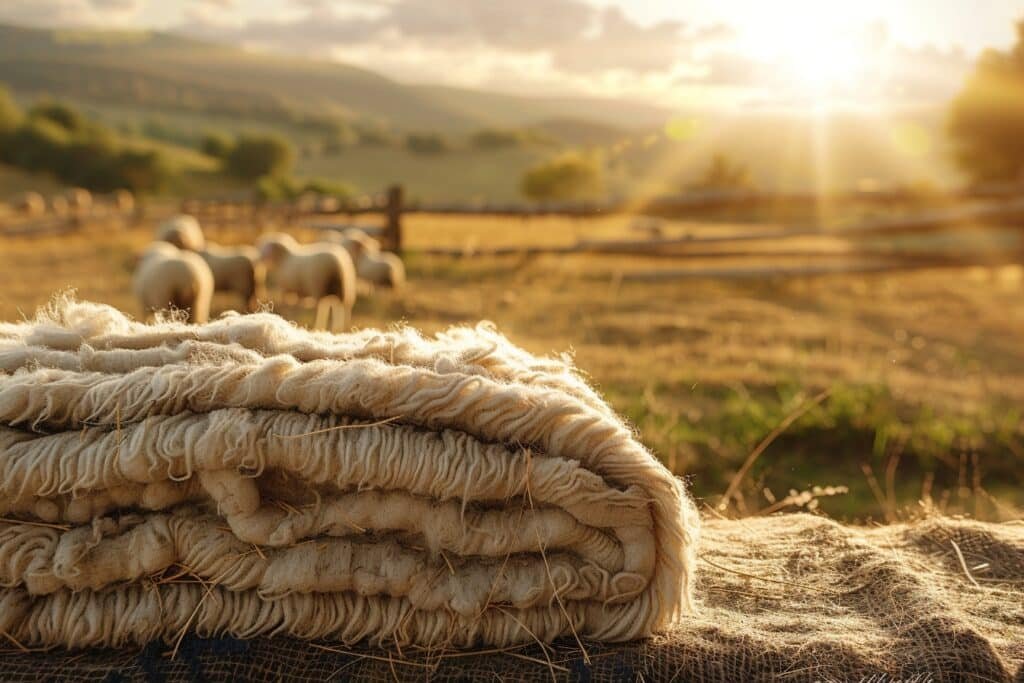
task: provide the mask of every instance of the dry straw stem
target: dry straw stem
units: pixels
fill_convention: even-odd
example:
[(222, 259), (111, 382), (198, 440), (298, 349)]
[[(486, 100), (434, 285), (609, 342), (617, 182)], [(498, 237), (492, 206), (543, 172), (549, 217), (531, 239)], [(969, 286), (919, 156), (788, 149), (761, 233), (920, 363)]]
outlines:
[(767, 448), (798, 419), (813, 407), (823, 402), (831, 393), (831, 389), (826, 389), (805, 402), (782, 420), (777, 427), (770, 432), (751, 452), (731, 480), (718, 506), (718, 511), (725, 511), (728, 507), (729, 503), (736, 494), (745, 478), (756, 461)]
[(110, 308), (64, 300), (28, 323), (0, 324), (0, 514), (13, 523), (0, 526), (0, 602), (8, 605), (5, 630), (27, 646), (59, 644), (74, 646), (109, 645), (163, 638), (178, 644), (187, 632), (248, 637), (276, 633), (341, 642), (449, 648), (545, 643), (561, 636), (608, 641), (630, 640), (661, 631), (690, 610), (699, 519), (680, 482), (649, 454), (565, 359), (540, 359), (515, 347), (491, 327), (456, 328), (429, 339), (407, 329), (335, 335), (302, 331), (269, 314), (225, 317), (204, 326), (134, 323)]

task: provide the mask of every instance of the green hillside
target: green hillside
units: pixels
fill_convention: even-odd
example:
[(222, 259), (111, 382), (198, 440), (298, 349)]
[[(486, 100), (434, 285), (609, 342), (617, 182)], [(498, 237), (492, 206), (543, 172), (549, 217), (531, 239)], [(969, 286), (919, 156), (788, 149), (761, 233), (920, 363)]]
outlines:
[(523, 97), (452, 88), (404, 85), (366, 70), (342, 64), (263, 53), (157, 32), (115, 32), (35, 29), (0, 25), (0, 79), (20, 95), (49, 95), (109, 105), (115, 104), (215, 114), (243, 115), (251, 119), (285, 120), (299, 116), (345, 115), (378, 120), (400, 128), (457, 131), (488, 125), (519, 126), (555, 116), (586, 116), (594, 120), (624, 126), (642, 126), (664, 118), (664, 112), (656, 107), (597, 99)]

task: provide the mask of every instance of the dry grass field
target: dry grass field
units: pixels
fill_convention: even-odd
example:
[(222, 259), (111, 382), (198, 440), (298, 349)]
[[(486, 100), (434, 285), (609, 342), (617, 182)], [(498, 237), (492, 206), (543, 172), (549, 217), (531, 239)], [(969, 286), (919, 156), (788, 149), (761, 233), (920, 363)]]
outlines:
[[(537, 353), (574, 353), (577, 363), (639, 431), (643, 441), (676, 472), (689, 477), (696, 496), (715, 509), (745, 459), (756, 453), (725, 514), (753, 514), (781, 509), (818, 508), (843, 519), (892, 519), (914, 514), (924, 506), (996, 520), (1018, 515), (1024, 502), (1024, 344), (1024, 274), (1020, 266), (794, 278), (728, 279), (695, 278), (660, 282), (633, 282), (622, 274), (681, 265), (673, 260), (581, 255), (458, 259), (423, 255), (425, 246), (486, 247), (515, 244), (568, 244), (582, 237), (628, 237), (627, 219), (574, 220), (550, 218), (530, 220), (412, 215), (407, 220), (409, 287), (399, 295), (385, 293), (357, 302), (354, 325), (362, 327), (407, 323), (429, 332), (451, 325), (491, 320), (514, 341)], [(0, 318), (28, 317), (56, 291), (73, 287), (80, 298), (106, 302), (141, 317), (129, 288), (134, 256), (149, 239), (158, 210), (144, 224), (131, 228), (99, 223), (65, 237), (5, 238), (0, 243)], [(225, 243), (252, 241), (255, 231), (213, 230), (212, 239)], [(278, 313), (309, 325), (311, 311), (277, 306)], [(232, 303), (217, 300), (214, 312)], [(312, 230), (295, 231), (310, 239)]]

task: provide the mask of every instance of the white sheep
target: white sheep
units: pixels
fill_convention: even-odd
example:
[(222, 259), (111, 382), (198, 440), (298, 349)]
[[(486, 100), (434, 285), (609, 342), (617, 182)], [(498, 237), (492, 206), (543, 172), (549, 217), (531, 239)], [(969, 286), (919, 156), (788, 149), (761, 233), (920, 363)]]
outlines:
[(264, 297), (265, 268), (256, 249), (248, 246), (230, 247), (219, 246), (213, 243), (206, 243), (205, 248), (199, 253), (213, 273), (215, 291), (227, 291), (240, 295), (247, 310), (255, 311), (258, 299)]
[(341, 232), (339, 243), (346, 247), (352, 256), (354, 261), (358, 261), (364, 254), (378, 254), (381, 250), (381, 245), (379, 240), (375, 239), (359, 228), (348, 228)]
[(172, 244), (180, 249), (199, 252), (205, 248), (205, 238), (199, 223), (193, 216), (185, 214), (179, 214), (167, 220), (161, 224), (157, 231), (156, 239)]
[(403, 288), (406, 279), (404, 264), (396, 254), (381, 251), (380, 242), (358, 228), (348, 228), (341, 232), (333, 231), (326, 231), (321, 235), (325, 241), (341, 245), (348, 251), (355, 265), (357, 278), (369, 285), (389, 287), (396, 290)]
[(326, 328), (329, 316), (335, 329), (348, 327), (356, 297), (356, 279), (355, 268), (351, 258), (346, 250), (337, 245), (325, 242), (302, 245), (289, 235), (281, 233), (272, 233), (262, 237), (258, 244), (260, 257), (267, 264), (274, 275), (276, 286), (286, 293), (294, 294), (300, 297), (311, 297), (317, 300), (316, 328)]
[(38, 193), (29, 191), (25, 193), (15, 202), (14, 207), (20, 212), (28, 217), (37, 217), (43, 215), (46, 210), (46, 200)]
[(115, 209), (122, 214), (128, 214), (134, 211), (135, 205), (134, 195), (129, 190), (119, 189), (113, 193), (111, 198)]
[(51, 197), (50, 202), (50, 209), (55, 216), (63, 218), (69, 215), (69, 203), (67, 197), (60, 195)]
[(88, 215), (91, 211), (93, 202), (91, 193), (85, 189), (77, 188), (73, 188), (66, 193), (67, 204), (70, 211), (74, 216), (81, 217)]
[(172, 307), (189, 312), (188, 321), (202, 324), (208, 320), (214, 287), (214, 279), (210, 268), (198, 254), (182, 250), (167, 242), (154, 242), (148, 246), (141, 256), (133, 280), (133, 291), (146, 312)]
[(389, 287), (394, 290), (399, 290), (404, 286), (406, 278), (404, 265), (399, 256), (390, 252), (381, 252), (377, 253), (366, 251), (356, 262), (356, 271), (358, 278), (377, 286)]

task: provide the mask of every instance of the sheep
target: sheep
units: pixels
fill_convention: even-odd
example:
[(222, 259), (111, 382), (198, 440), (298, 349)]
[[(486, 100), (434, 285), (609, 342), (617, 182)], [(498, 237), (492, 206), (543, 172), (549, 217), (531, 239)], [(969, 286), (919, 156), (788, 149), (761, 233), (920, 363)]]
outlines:
[(50, 198), (50, 207), (51, 211), (55, 216), (63, 218), (69, 215), (69, 203), (67, 197), (60, 195)]
[(358, 278), (378, 286), (389, 287), (394, 290), (399, 290), (404, 286), (406, 277), (404, 265), (402, 261), (396, 254), (389, 252), (374, 253), (365, 251), (356, 263), (356, 271)]
[(132, 192), (124, 189), (119, 189), (114, 192), (111, 197), (115, 210), (122, 214), (128, 214), (134, 211), (135, 205), (135, 201)]
[(46, 203), (44, 198), (38, 193), (29, 191), (23, 194), (14, 204), (14, 208), (23, 214), (28, 217), (38, 217), (45, 213), (46, 209)]
[(78, 217), (87, 216), (91, 211), (93, 202), (91, 193), (86, 190), (79, 188), (73, 188), (66, 193), (68, 207), (72, 214)]
[(185, 214), (179, 214), (162, 223), (157, 231), (157, 240), (168, 242), (181, 249), (197, 252), (201, 252), (205, 247), (205, 238), (198, 222), (193, 216)]
[(179, 249), (168, 242), (154, 242), (148, 246), (141, 256), (133, 278), (133, 290), (145, 311), (161, 310), (169, 306), (189, 312), (188, 321), (202, 324), (208, 320), (214, 287), (214, 277), (207, 263), (197, 254)]
[(247, 310), (255, 311), (258, 299), (264, 297), (265, 268), (256, 249), (248, 246), (234, 247), (224, 247), (208, 242), (199, 254), (209, 267), (213, 274), (215, 291), (227, 291), (240, 295)]
[(357, 278), (371, 286), (376, 285), (388, 287), (397, 290), (403, 287), (406, 279), (404, 265), (396, 254), (381, 251), (380, 242), (358, 228), (348, 228), (340, 233), (333, 231), (328, 231), (323, 234), (323, 240), (343, 246), (350, 255), (355, 265)]
[(350, 228), (345, 230), (341, 234), (339, 243), (348, 250), (354, 261), (358, 262), (361, 257), (365, 254), (378, 254), (381, 250), (381, 245), (378, 240), (371, 237), (365, 232), (357, 228)]
[[(317, 300), (316, 329), (326, 329), (328, 317), (332, 314), (332, 328), (348, 328), (356, 296), (356, 279), (355, 268), (351, 258), (346, 250), (337, 245), (324, 242), (302, 245), (289, 235), (281, 233), (271, 233), (262, 238), (257, 244), (260, 256), (274, 274), (277, 285), (282, 291), (304, 297), (312, 297)], [(342, 319), (339, 324), (339, 308)]]

